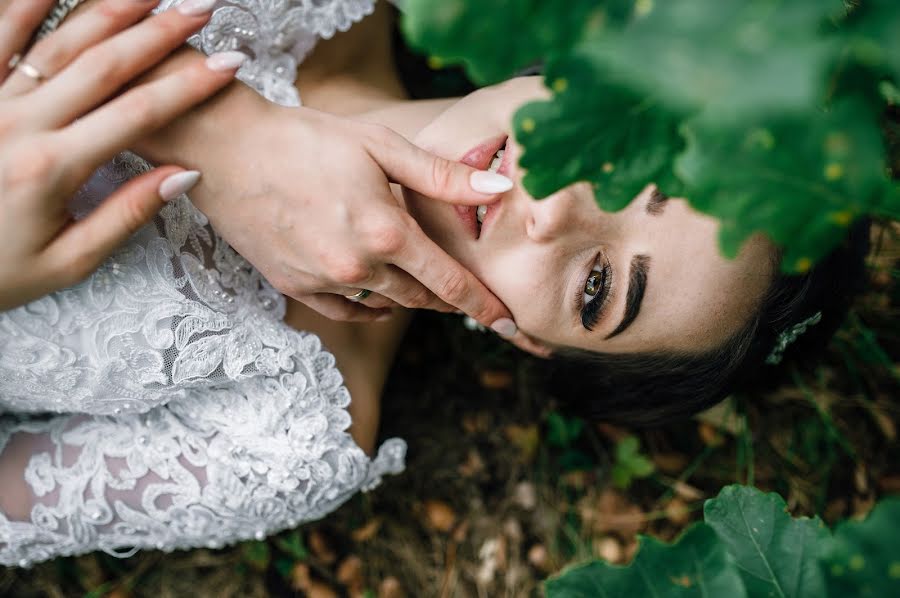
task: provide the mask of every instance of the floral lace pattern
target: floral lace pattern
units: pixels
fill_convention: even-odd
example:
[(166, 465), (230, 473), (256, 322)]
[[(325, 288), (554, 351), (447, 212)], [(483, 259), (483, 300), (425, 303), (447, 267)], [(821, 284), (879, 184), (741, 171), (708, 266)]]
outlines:
[[(0, 564), (25, 566), (41, 560), (100, 549), (120, 556), (148, 546), (165, 550), (224, 544), (263, 535), (326, 515), (357, 491), (375, 488), (382, 475), (402, 471), (406, 445), (400, 438), (386, 441), (371, 461), (348, 435), (350, 398), (333, 358), (314, 335), (293, 330), (284, 323), (285, 299), (218, 235), (185, 195), (167, 206), (84, 282), (0, 315), (0, 413), (0, 454), (14, 440), (31, 442), (33, 453), (23, 474), (32, 495), (29, 521), (14, 521), (0, 511)], [(300, 103), (292, 84), (297, 64), (320, 36), (328, 37), (371, 12), (374, 0), (231, 0), (221, 3), (194, 42), (206, 52), (240, 48), (252, 56), (240, 76), (270, 100), (293, 106)], [(83, 217), (126, 180), (150, 168), (140, 157), (125, 152), (96, 172), (70, 204), (74, 218)], [(160, 11), (179, 2), (163, 0)]]
[[(375, 0), (223, 0), (218, 3), (209, 22), (199, 34), (188, 41), (207, 54), (221, 51), (236, 50), (246, 53), (250, 58), (237, 73), (238, 78), (271, 100), (286, 106), (296, 106), (301, 103), (296, 89), (293, 85), (298, 65), (313, 48), (319, 38), (331, 39), (337, 31), (346, 31), (356, 22), (373, 12)], [(157, 10), (164, 10), (179, 4), (182, 0), (163, 0)]]

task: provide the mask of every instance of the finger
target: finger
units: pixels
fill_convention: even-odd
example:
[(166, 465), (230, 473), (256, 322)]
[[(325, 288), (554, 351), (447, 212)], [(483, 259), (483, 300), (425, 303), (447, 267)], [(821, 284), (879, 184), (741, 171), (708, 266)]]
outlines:
[(212, 55), (205, 59), (199, 55), (190, 59), (184, 67), (161, 78), (137, 87), (68, 126), (59, 133), (62, 145), (73, 150), (70, 155), (77, 156), (77, 168), (81, 171), (88, 171), (130, 145), (184, 113), (232, 81), (235, 72), (246, 56), (235, 51)]
[[(184, 15), (177, 9), (164, 12), (141, 23), (82, 53), (78, 58), (55, 77), (49, 80), (34, 92), (28, 101), (35, 106), (35, 113), (45, 115), (43, 123), (49, 126), (59, 126), (70, 122), (103, 101), (127, 83), (160, 61), (172, 51), (183, 44), (186, 38), (204, 24), (209, 18), (209, 11), (196, 14)], [(65, 97), (67, 102), (59, 102), (59, 97)]]
[(497, 199), (497, 194), (509, 191), (513, 185), (511, 180), (499, 174), (479, 170), (462, 163), (450, 161), (423, 150), (389, 129), (376, 128), (377, 141), (368, 143), (367, 149), (391, 181), (401, 184), (428, 197), (466, 205), (481, 205)]
[[(56, 31), (40, 40), (32, 47), (23, 60), (38, 70), (45, 79), (50, 79), (79, 56), (82, 52), (132, 25), (144, 16), (154, 7), (155, 3), (131, 0), (103, 0), (87, 10), (74, 15)], [(12, 73), (0, 91), (0, 96), (9, 97), (23, 94), (38, 87), (38, 81), (18, 71)]]
[(188, 171), (172, 166), (158, 168), (130, 181), (109, 197), (86, 218), (71, 225), (51, 243), (44, 253), (58, 271), (66, 272), (75, 279), (67, 282), (71, 285), (90, 274), (117, 248), (139, 229), (153, 218), (166, 202), (186, 192), (199, 178), (199, 173)]
[(54, 0), (15, 0), (6, 3), (0, 16), (0, 83), (6, 79), (10, 71), (8, 64), (13, 56), (24, 51), (27, 44), (47, 14)]
[(351, 302), (342, 296), (325, 293), (302, 297), (296, 299), (329, 319), (340, 321), (371, 322), (387, 319), (392, 315), (389, 310), (374, 309), (360, 303)]
[(422, 232), (417, 225), (412, 224), (408, 228), (408, 241), (396, 255), (393, 263), (433, 292), (438, 298), (462, 311), (484, 325), (489, 327), (505, 337), (515, 334), (516, 328), (509, 312), (496, 296), (469, 271), (447, 254)]
[(394, 266), (389, 265), (385, 272), (375, 278), (376, 282), (372, 282), (371, 286), (376, 287), (380, 294), (392, 300), (403, 307), (418, 309), (426, 309), (449, 313), (457, 311), (455, 307), (449, 305), (438, 297), (430, 290), (406, 272)]

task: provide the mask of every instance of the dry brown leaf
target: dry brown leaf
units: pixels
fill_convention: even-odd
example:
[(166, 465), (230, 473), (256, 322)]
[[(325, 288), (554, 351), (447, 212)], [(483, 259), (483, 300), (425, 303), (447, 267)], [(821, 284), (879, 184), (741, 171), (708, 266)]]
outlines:
[(382, 580), (378, 589), (378, 598), (405, 598), (406, 595), (399, 581), (396, 577), (389, 576)]
[(594, 511), (591, 528), (595, 534), (603, 534), (609, 532), (614, 532), (625, 538), (630, 538), (645, 528), (646, 522), (646, 515), (640, 507), (632, 503), (621, 493), (611, 489), (606, 489), (599, 496), (592, 506)]
[(596, 428), (599, 433), (611, 441), (617, 443), (631, 434), (629, 431), (621, 427), (606, 423), (597, 423)]
[(494, 390), (504, 390), (512, 387), (514, 379), (513, 375), (509, 372), (504, 370), (485, 370), (480, 373), (479, 378), (480, 383), (483, 388)]
[(710, 424), (705, 422), (698, 423), (698, 435), (706, 446), (713, 447), (718, 447), (723, 445), (725, 441), (724, 437), (717, 428)]
[(703, 491), (685, 482), (678, 480), (673, 483), (672, 488), (676, 495), (688, 502), (704, 499), (706, 495)]
[(690, 519), (690, 510), (685, 501), (678, 497), (675, 497), (668, 502), (664, 509), (665, 514), (667, 519), (672, 523), (679, 526), (682, 526), (688, 523)]
[(336, 577), (339, 582), (352, 590), (360, 590), (364, 584), (363, 573), (363, 564), (361, 559), (355, 555), (350, 555), (342, 560), (338, 566), (336, 573)]
[(854, 472), (854, 485), (857, 491), (862, 494), (866, 494), (869, 488), (866, 468), (863, 463), (858, 463)]
[(823, 513), (823, 518), (828, 522), (832, 522), (844, 518), (844, 514), (846, 513), (848, 503), (845, 498), (837, 498), (828, 503)]
[(523, 540), (524, 536), (522, 526), (518, 519), (511, 517), (507, 517), (503, 523), (503, 530), (507, 538), (514, 544), (518, 544)]
[(865, 518), (875, 505), (875, 498), (873, 494), (865, 497), (854, 496), (852, 500), (853, 504), (853, 518), (860, 520)]
[(324, 564), (331, 564), (336, 561), (337, 555), (332, 547), (331, 543), (324, 533), (316, 529), (311, 532), (308, 539), (310, 550), (315, 557)]
[(301, 591), (306, 592), (310, 586), (311, 581), (309, 564), (301, 563), (296, 563), (291, 570), (290, 579), (290, 584), (291, 588), (297, 591)]
[(351, 532), (352, 539), (356, 542), (365, 542), (372, 539), (381, 527), (382, 521), (381, 517), (374, 517), (374, 518), (361, 527), (356, 529)]
[(564, 484), (576, 490), (581, 490), (585, 488), (587, 481), (588, 472), (581, 470), (576, 470), (574, 471), (566, 472), (560, 476), (560, 481)]
[(477, 449), (471, 448), (468, 453), (466, 461), (457, 467), (457, 471), (464, 477), (472, 477), (484, 471), (485, 469), (485, 464)]
[(639, 547), (636, 536), (625, 542), (624, 551), (624, 557), (620, 564), (626, 564), (631, 562), (636, 554)]
[(453, 531), (452, 538), (457, 544), (461, 543), (465, 540), (468, 533), (469, 527), (469, 521), (464, 519)]
[(485, 432), (491, 427), (492, 421), (492, 417), (490, 413), (486, 411), (471, 413), (465, 413), (462, 417), (462, 426), (464, 431), (470, 435), (479, 435)]
[(457, 516), (454, 510), (447, 504), (438, 500), (430, 499), (423, 502), (423, 508), (427, 527), (446, 533), (452, 529), (456, 521)]
[(543, 544), (536, 544), (530, 547), (527, 554), (527, 561), (540, 572), (545, 575), (549, 573), (552, 569), (552, 566), (549, 552)]
[(312, 580), (307, 591), (308, 598), (339, 598), (339, 594), (326, 583), (316, 580)]
[(881, 490), (887, 493), (900, 493), (900, 475), (886, 475), (879, 478), (878, 483)]
[(732, 397), (729, 397), (710, 408), (695, 415), (695, 419), (708, 424), (721, 431), (726, 432), (734, 436), (738, 436), (741, 432), (744, 425), (742, 417), (738, 415), (738, 411)]
[(506, 551), (507, 545), (505, 536), (499, 535), (485, 541), (479, 550), (480, 564), (475, 576), (478, 583), (484, 586), (488, 585), (493, 582), (497, 572), (505, 570), (507, 563)]
[(890, 442), (894, 442), (897, 437), (896, 425), (893, 419), (884, 408), (878, 405), (873, 405), (867, 404), (867, 411), (873, 419), (884, 437)]
[(619, 541), (614, 538), (606, 535), (605, 537), (595, 538), (592, 543), (593, 550), (596, 555), (610, 563), (619, 564), (624, 556), (624, 551)]
[(689, 459), (684, 454), (675, 452), (667, 452), (665, 453), (656, 453), (651, 455), (651, 458), (656, 467), (662, 472), (669, 475), (676, 475), (682, 472), (689, 464)]
[(504, 433), (508, 441), (518, 449), (523, 462), (528, 463), (533, 460), (540, 442), (540, 437), (538, 427), (534, 424), (523, 426), (513, 424), (505, 427)]
[(537, 492), (534, 484), (526, 481), (527, 482), (521, 482), (516, 485), (513, 492), (513, 502), (517, 505), (526, 510), (533, 510), (537, 504)]

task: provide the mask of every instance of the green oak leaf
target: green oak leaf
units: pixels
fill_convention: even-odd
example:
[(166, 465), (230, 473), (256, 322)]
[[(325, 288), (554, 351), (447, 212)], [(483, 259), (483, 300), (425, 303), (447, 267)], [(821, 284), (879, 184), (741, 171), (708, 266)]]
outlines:
[(681, 0), (647, 0), (636, 3), (634, 18), (624, 27), (607, 30), (592, 38), (586, 46), (596, 62), (605, 66), (620, 81), (632, 89), (662, 96), (669, 105), (685, 110), (704, 108), (709, 113), (746, 116), (775, 109), (806, 109), (815, 105), (822, 94), (825, 70), (837, 41), (822, 33), (822, 25), (831, 12), (842, 8), (842, 0)]
[(704, 506), (705, 521), (714, 529), (737, 565), (749, 596), (784, 598), (820, 598), (825, 595), (825, 581), (817, 559), (821, 543), (829, 537), (829, 532), (818, 518), (804, 518), (794, 519), (787, 513), (784, 500), (775, 493), (766, 494), (752, 487), (734, 485), (724, 488), (716, 498), (707, 501)]
[(545, 582), (546, 598), (605, 598), (653, 596), (660, 598), (692, 598), (726, 596), (730, 598), (742, 598), (747, 595), (736, 567), (715, 532), (704, 523), (697, 523), (688, 529), (674, 544), (668, 545), (649, 537), (639, 536), (639, 547), (632, 563), (626, 567), (611, 565), (603, 561), (596, 561), (566, 570), (563, 574)]
[(894, 0), (866, 0), (855, 3), (847, 19), (838, 26), (837, 32), (847, 43), (852, 56), (860, 63), (870, 68), (890, 73), (896, 81), (900, 82), (900, 4)]
[(631, 3), (623, 0), (568, 0), (563, 8), (559, 3), (545, 0), (491, 0), (486, 2), (471, 0), (405, 0), (402, 29), (410, 44), (429, 53), (437, 64), (463, 64), (474, 81), (481, 84), (499, 81), (510, 76), (520, 69), (575, 46), (589, 31), (595, 33), (621, 21)]
[(598, 204), (605, 210), (617, 210), (626, 206), (649, 182), (654, 182), (669, 195), (680, 194), (681, 186), (673, 173), (673, 160), (684, 144), (678, 132), (679, 115), (669, 112), (653, 98), (635, 94), (604, 79), (605, 73), (589, 58), (577, 52), (548, 64), (545, 80), (554, 93), (552, 99), (525, 104), (514, 115), (515, 138), (524, 148), (519, 164), (527, 171), (522, 183), (533, 197), (543, 198), (572, 183), (585, 180), (592, 184)]
[(761, 231), (785, 249), (782, 270), (802, 273), (839, 242), (854, 219), (865, 213), (886, 213), (897, 209), (897, 185), (887, 178), (883, 141), (877, 120), (862, 100), (844, 97), (828, 110), (811, 113), (789, 114), (737, 121), (726, 127), (720, 120), (701, 114), (685, 122), (681, 130), (687, 140), (687, 149), (676, 160), (676, 171), (686, 185), (686, 197), (696, 209), (721, 219), (720, 243), (726, 255), (735, 256), (743, 241), (754, 232)]
[(864, 521), (846, 521), (837, 525), (831, 538), (825, 545), (822, 556), (823, 565), (828, 582), (829, 596), (843, 598), (848, 596), (873, 597), (900, 596), (900, 517), (900, 497), (891, 497), (879, 502)]

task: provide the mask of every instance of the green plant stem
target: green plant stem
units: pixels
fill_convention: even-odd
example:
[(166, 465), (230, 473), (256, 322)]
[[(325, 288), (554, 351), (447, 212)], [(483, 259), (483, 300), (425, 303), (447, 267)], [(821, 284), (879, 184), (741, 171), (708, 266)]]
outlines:
[(816, 400), (814, 394), (811, 390), (805, 383), (796, 368), (792, 368), (791, 373), (792, 379), (797, 387), (801, 390), (811, 406), (815, 410), (823, 424), (829, 437), (839, 445), (849, 457), (856, 459), (856, 452), (843, 435), (841, 434), (830, 415)]

